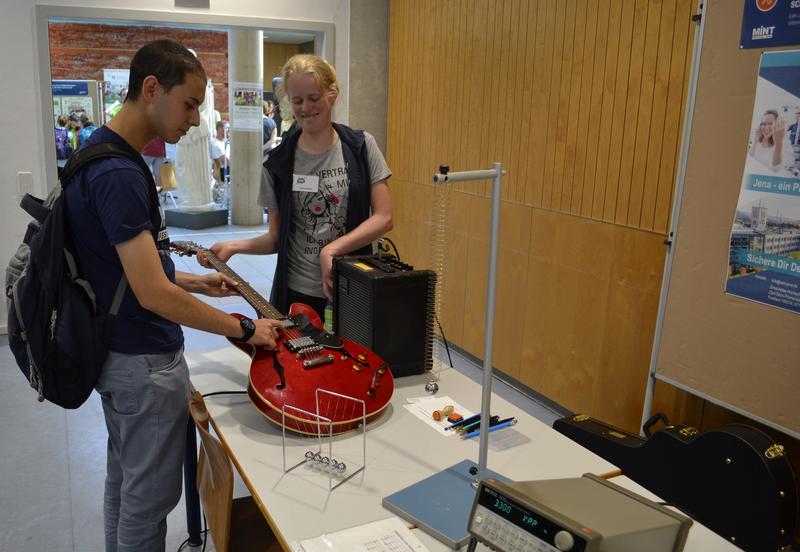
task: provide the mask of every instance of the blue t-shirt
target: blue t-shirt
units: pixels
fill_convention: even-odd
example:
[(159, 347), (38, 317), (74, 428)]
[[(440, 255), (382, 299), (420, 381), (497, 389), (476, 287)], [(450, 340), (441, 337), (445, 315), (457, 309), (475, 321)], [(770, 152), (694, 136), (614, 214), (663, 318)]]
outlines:
[[(166, 248), (169, 242), (160, 205), (158, 221), (151, 220), (149, 182), (138, 165), (127, 159), (112, 158), (99, 160), (89, 165), (76, 175), (66, 188), (66, 205), (71, 233), (74, 239), (82, 272), (89, 281), (97, 297), (97, 305), (101, 311), (108, 312), (123, 271), (115, 245), (128, 241), (146, 230), (159, 229), (157, 244), (162, 266), (169, 280), (175, 282), (175, 267)], [(109, 348), (113, 351), (128, 354), (148, 354), (173, 352), (183, 345), (183, 334), (179, 325), (141, 307), (128, 285), (113, 327)], [(86, 144), (113, 142), (134, 151), (128, 143), (116, 133), (104, 126), (93, 132)]]

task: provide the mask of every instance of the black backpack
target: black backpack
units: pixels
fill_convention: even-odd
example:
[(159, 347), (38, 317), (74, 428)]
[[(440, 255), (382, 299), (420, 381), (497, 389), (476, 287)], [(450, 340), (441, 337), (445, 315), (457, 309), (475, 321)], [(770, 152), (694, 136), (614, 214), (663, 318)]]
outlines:
[(140, 155), (113, 143), (102, 143), (84, 147), (72, 155), (60, 175), (61, 186), (56, 186), (45, 201), (26, 193), (20, 204), (34, 219), (29, 225), (23, 242), (9, 264), (6, 273), (6, 294), (8, 298), (8, 326), (9, 344), (18, 365), (38, 394), (39, 402), (45, 399), (65, 408), (78, 408), (92, 392), (108, 353), (107, 345), (116, 315), (127, 287), (127, 279), (123, 273), (108, 313), (98, 312), (94, 293), (88, 281), (82, 277), (68, 225), (64, 189), (80, 170), (93, 161), (106, 158), (125, 158), (136, 162), (142, 168), (150, 186), (151, 209), (158, 209), (158, 201), (152, 176)]

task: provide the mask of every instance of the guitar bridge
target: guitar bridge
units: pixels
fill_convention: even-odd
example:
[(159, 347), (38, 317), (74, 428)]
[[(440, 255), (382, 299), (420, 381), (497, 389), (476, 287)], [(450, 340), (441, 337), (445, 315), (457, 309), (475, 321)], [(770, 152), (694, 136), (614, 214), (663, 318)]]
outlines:
[(310, 368), (329, 363), (333, 361), (335, 357), (331, 354), (326, 355), (318, 357), (312, 359), (308, 359), (303, 361), (303, 368)]

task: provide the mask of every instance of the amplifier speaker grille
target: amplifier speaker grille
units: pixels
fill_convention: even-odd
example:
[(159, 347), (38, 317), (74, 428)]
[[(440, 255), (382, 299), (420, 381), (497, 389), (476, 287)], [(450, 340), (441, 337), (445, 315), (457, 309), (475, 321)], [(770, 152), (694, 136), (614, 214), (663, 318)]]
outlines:
[(374, 256), (337, 258), (334, 264), (334, 332), (342, 337), (360, 344), (372, 350), (388, 363), (395, 377), (422, 373), (432, 365), (431, 360), (434, 322), (433, 303), (436, 281), (436, 273), (425, 270), (415, 270), (410, 266), (392, 259), (379, 259)]

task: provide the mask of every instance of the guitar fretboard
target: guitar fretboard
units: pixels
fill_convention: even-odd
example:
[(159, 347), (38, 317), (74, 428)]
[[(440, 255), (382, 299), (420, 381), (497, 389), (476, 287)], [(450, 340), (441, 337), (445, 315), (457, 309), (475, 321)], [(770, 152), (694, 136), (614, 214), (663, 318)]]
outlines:
[(215, 270), (233, 279), (239, 283), (235, 290), (264, 318), (276, 319), (280, 320), (286, 317), (270, 304), (223, 261), (221, 260), (209, 250), (204, 250), (207, 260)]

